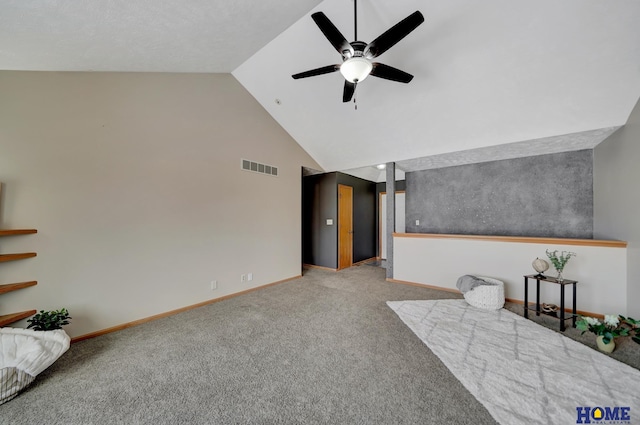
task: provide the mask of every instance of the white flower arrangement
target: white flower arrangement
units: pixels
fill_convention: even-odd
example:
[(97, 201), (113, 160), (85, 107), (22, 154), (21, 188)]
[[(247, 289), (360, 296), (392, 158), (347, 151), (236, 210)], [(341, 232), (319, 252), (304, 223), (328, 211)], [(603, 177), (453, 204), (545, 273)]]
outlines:
[(607, 344), (616, 338), (623, 336), (631, 336), (633, 341), (640, 344), (640, 321), (627, 317), (616, 315), (605, 315), (603, 322), (596, 318), (583, 316), (576, 322), (576, 328), (582, 331), (583, 335), (587, 330), (599, 336), (603, 336), (603, 342)]

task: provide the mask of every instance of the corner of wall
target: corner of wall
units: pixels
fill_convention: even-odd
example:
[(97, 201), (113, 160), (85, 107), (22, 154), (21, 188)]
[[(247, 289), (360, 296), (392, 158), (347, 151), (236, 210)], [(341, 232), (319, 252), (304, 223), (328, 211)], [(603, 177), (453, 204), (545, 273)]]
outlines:
[(626, 124), (594, 149), (594, 235), (599, 238), (624, 240), (628, 242), (627, 257), (627, 291), (626, 296), (628, 314), (633, 317), (640, 318), (640, 247), (640, 226), (638, 216), (640, 209), (640, 197), (638, 196), (637, 181), (640, 181), (640, 168), (637, 164), (640, 154), (640, 101), (638, 101), (631, 113)]

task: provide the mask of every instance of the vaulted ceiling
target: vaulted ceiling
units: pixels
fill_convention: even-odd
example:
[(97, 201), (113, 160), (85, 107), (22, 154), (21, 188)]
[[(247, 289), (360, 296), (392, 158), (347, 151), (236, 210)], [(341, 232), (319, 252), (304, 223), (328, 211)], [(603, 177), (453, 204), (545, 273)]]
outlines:
[(409, 85), (368, 77), (356, 90), (357, 105), (341, 102), (343, 81), (340, 72), (294, 81), (291, 74), (341, 62), (341, 58), (309, 16), (316, 11), (323, 11), (350, 42), (353, 37), (353, 0), (159, 0), (5, 0), (0, 3), (0, 70), (195, 72), (230, 72), (322, 167), (331, 171), (357, 168), (392, 161), (411, 168), (450, 164), (592, 147), (626, 121), (640, 94), (640, 2), (636, 0), (522, 0), (359, 0), (358, 5), (358, 39), (368, 42), (417, 9), (425, 16), (425, 22), (403, 40), (377, 59), (416, 76)]

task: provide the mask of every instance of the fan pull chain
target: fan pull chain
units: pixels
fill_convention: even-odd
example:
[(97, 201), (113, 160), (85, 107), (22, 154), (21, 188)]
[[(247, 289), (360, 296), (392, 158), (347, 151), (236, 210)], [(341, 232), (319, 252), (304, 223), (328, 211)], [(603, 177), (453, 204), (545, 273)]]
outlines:
[(354, 82), (354, 91), (353, 96), (354, 108), (357, 112), (357, 103), (356, 99), (357, 99), (356, 93), (357, 93), (358, 82), (356, 79)]

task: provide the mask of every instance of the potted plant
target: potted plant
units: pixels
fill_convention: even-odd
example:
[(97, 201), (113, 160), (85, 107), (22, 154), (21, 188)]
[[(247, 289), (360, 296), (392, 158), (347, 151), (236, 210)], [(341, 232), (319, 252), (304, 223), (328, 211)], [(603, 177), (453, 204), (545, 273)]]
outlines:
[(606, 315), (602, 322), (597, 318), (582, 316), (576, 323), (576, 328), (584, 333), (589, 331), (597, 335), (596, 342), (599, 349), (604, 352), (611, 353), (615, 348), (615, 338), (626, 336), (631, 336), (633, 341), (640, 344), (640, 322), (632, 318), (627, 318), (623, 316), (610, 315)]
[(620, 315), (619, 317), (622, 323), (629, 327), (629, 334), (634, 342), (640, 344), (640, 320), (636, 320), (632, 318)]
[(27, 328), (37, 331), (46, 331), (60, 329), (65, 325), (68, 325), (71, 318), (67, 309), (63, 308), (59, 310), (47, 311), (42, 310), (31, 318), (27, 320), (29, 324)]
[(546, 250), (546, 253), (551, 262), (558, 273), (557, 278), (556, 278), (558, 282), (562, 282), (564, 280), (562, 276), (563, 269), (570, 258), (577, 255), (576, 253), (567, 251), (561, 251), (559, 255), (557, 250), (552, 251)]

